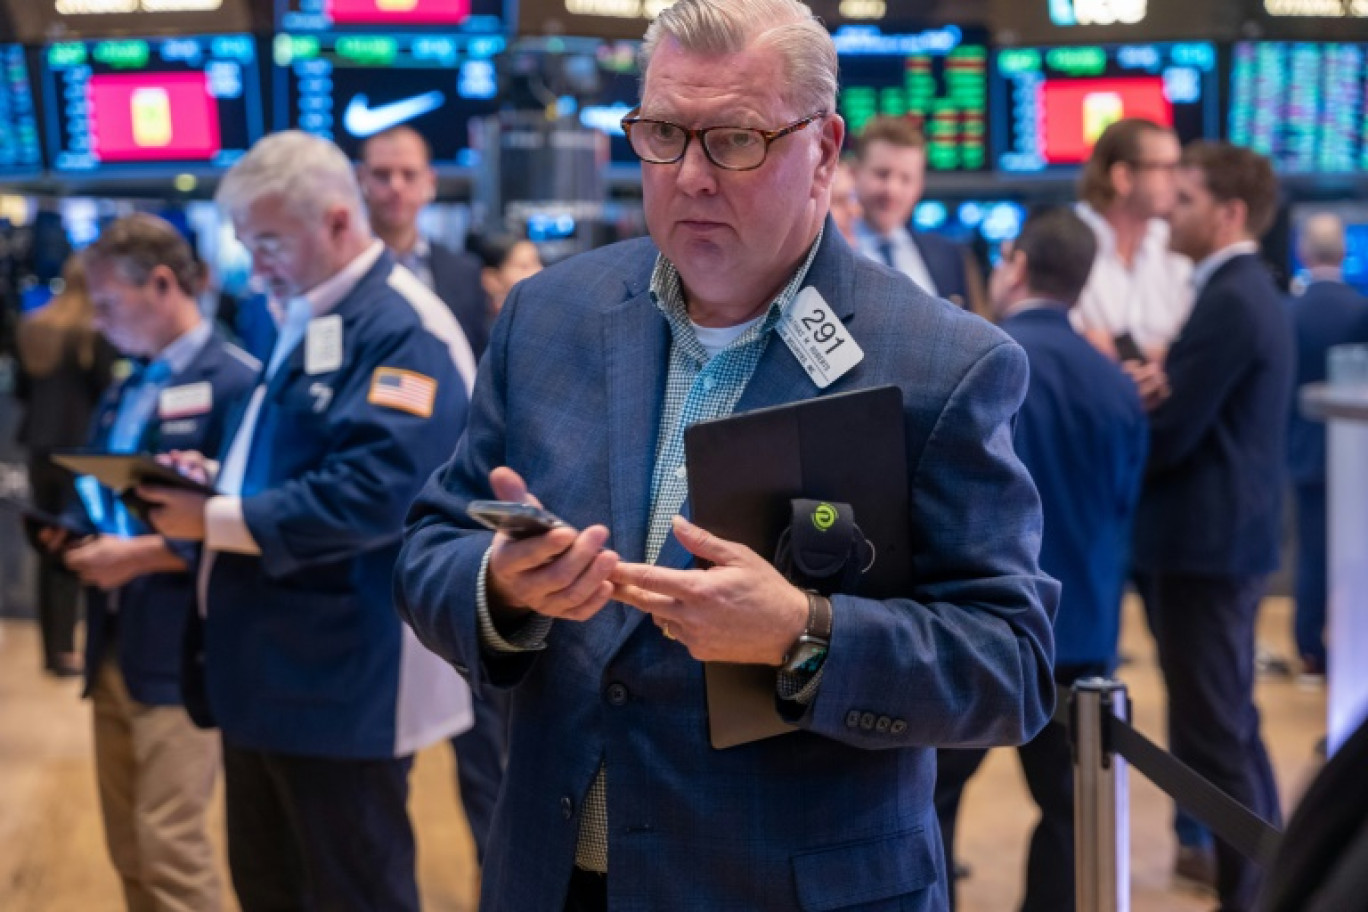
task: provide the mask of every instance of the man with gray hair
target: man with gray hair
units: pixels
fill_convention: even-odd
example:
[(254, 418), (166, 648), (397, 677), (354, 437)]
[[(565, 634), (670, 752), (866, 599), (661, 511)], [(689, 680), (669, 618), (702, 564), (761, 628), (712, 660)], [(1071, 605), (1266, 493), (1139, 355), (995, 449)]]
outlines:
[(470, 725), (469, 691), (452, 670), (421, 646), (393, 611), (391, 580), (405, 512), (424, 480), (449, 456), (464, 426), (474, 361), (451, 312), (371, 235), (352, 165), (337, 146), (302, 132), (267, 136), (228, 172), (217, 196), (278, 306), (282, 328), (267, 366), (218, 467), (194, 452), (176, 457), (182, 470), (216, 481), (216, 497), (149, 489), (153, 525), (167, 537), (205, 541), (200, 583), (208, 703), (222, 731), (230, 869), (243, 912), (285, 909), (418, 910), (413, 837), (406, 806), (413, 753)]
[[(642, 45), (642, 104), (623, 124), (642, 163), (647, 237), (573, 258), (516, 286), (496, 323), (477, 383), (469, 432), (414, 505), (396, 578), (400, 609), (424, 641), (466, 675), (475, 689), (511, 692), (509, 763), (485, 858), (483, 910), (770, 910), (859, 908), (945, 909), (944, 870), (932, 798), (936, 746), (1021, 744), (1041, 730), (1053, 706), (1051, 626), (1058, 588), (1037, 566), (1042, 521), (1037, 491), (1012, 449), (1012, 421), (1027, 388), (1023, 351), (987, 323), (923, 292), (907, 277), (854, 254), (828, 217), (831, 186), (846, 129), (835, 109), (837, 61), (832, 39), (805, 4), (791, 0), (680, 0), (660, 14)], [(829, 598), (793, 586), (760, 554), (689, 523), (683, 437), (687, 426), (726, 414), (896, 383), (905, 402), (911, 577), (901, 597), (879, 600), (838, 591)], [(751, 664), (772, 683), (772, 715), (794, 731), (719, 751), (711, 747), (702, 662)], [(466, 515), (471, 500), (543, 502), (565, 525), (520, 539), (483, 530)], [(842, 358), (810, 358), (838, 340)]]
[[(1328, 577), (1327, 504), (1326, 498), (1327, 460), (1326, 425), (1303, 418), (1294, 395), (1288, 431), (1288, 466), (1296, 497), (1297, 539), (1294, 634), (1302, 664), (1302, 682), (1323, 684), (1327, 658), (1325, 634)], [(1325, 381), (1327, 374), (1327, 353), (1332, 346), (1344, 344), (1368, 344), (1368, 300), (1344, 281), (1342, 269), (1346, 254), (1345, 226), (1338, 216), (1324, 212), (1310, 216), (1300, 227), (1296, 252), (1311, 279), (1302, 293), (1288, 302), (1298, 347), (1296, 386)]]

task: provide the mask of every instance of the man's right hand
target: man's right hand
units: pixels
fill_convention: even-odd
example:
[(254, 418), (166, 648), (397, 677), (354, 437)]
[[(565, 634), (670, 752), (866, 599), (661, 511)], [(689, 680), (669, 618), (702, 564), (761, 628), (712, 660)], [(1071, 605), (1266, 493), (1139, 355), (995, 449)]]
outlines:
[[(560, 527), (538, 536), (515, 541), (502, 533), (495, 534), (488, 565), (487, 590), (491, 615), (497, 623), (501, 618), (512, 622), (532, 611), (548, 617), (578, 621), (588, 621), (611, 600), (614, 588), (610, 578), (618, 566), (619, 558), (615, 552), (603, 549), (610, 531), (600, 524), (581, 531)], [(490, 480), (495, 499), (541, 505), (528, 491), (524, 480), (510, 468), (502, 467), (491, 472)]]
[(159, 454), (156, 458), (159, 463), (174, 469), (181, 475), (201, 484), (211, 484), (217, 472), (217, 465), (202, 454), (196, 451), (187, 451), (173, 450), (167, 453)]

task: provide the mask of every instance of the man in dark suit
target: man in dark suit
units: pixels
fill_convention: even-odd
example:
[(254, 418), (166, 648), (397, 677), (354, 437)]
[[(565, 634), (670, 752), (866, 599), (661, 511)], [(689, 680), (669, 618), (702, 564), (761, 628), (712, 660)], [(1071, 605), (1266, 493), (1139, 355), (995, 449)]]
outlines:
[[(1115, 665), (1131, 522), (1143, 475), (1148, 436), (1147, 419), (1132, 381), (1070, 326), (1069, 313), (1087, 283), (1097, 246), (1092, 230), (1068, 208), (1054, 208), (1031, 215), (1015, 243), (1007, 248), (989, 283), (991, 302), (1004, 330), (1025, 349), (1030, 365), (1030, 384), (1016, 428), (1015, 449), (1037, 484), (1045, 522), (1041, 553), (1041, 568), (1062, 583), (1061, 602), (1054, 626), (1056, 646), (1055, 682), (1066, 687), (1083, 677), (1110, 675)], [(1042, 813), (1030, 845), (1023, 912), (1054, 912), (1075, 907), (1073, 808), (1073, 767), (1067, 729), (1053, 722), (1018, 751), (1028, 786)], [(957, 812), (964, 787), (987, 753), (982, 749), (938, 751), (936, 802), (949, 870)]]
[[(1295, 637), (1305, 676), (1323, 681), (1326, 669), (1325, 631), (1328, 576), (1326, 483), (1327, 473), (1326, 425), (1303, 418), (1294, 394), (1288, 429), (1288, 467), (1296, 497), (1298, 553), (1297, 560)], [(1295, 387), (1327, 380), (1327, 350), (1340, 344), (1368, 344), (1368, 300), (1342, 280), (1342, 265), (1346, 254), (1344, 223), (1333, 214), (1321, 213), (1308, 218), (1299, 231), (1298, 253), (1312, 280), (1303, 293), (1289, 301), (1289, 309), (1298, 349)]]
[(856, 225), (857, 248), (862, 253), (904, 273), (928, 293), (967, 308), (973, 304), (968, 267), (970, 255), (966, 249), (940, 236), (911, 230), (911, 219), (924, 191), (927, 153), (925, 137), (917, 126), (906, 118), (878, 117), (868, 122), (857, 141), (855, 166), (856, 190), (864, 215)]
[[(96, 766), (107, 845), (130, 909), (217, 911), (221, 904), (221, 886), (204, 819), (220, 766), (217, 736), (197, 729), (183, 707), (181, 650), (186, 628), (195, 610), (194, 568), (199, 549), (188, 543), (166, 540), (133, 516), (113, 493), (89, 477), (76, 480), (84, 511), (76, 511), (92, 535), (64, 552), (65, 562), (89, 586), (85, 695), (93, 699)], [(111, 452), (163, 452), (180, 449), (218, 450), (229, 416), (251, 390), (261, 365), (228, 342), (199, 313), (195, 292), (196, 267), (187, 244), (170, 223), (140, 213), (112, 223), (84, 254), (97, 326), (123, 353), (147, 361), (108, 393), (93, 420), (87, 444), (93, 449)], [(44, 536), (56, 547), (59, 538), (50, 531)]]
[[(1011, 444), (1011, 424), (1026, 390), (1027, 362), (1019, 347), (994, 327), (922, 292), (904, 276), (852, 253), (826, 212), (845, 125), (834, 111), (838, 59), (828, 30), (797, 0), (680, 0), (655, 19), (642, 46), (647, 60), (639, 115), (626, 119), (630, 144), (643, 160), (644, 207), (650, 235), (567, 260), (516, 286), (501, 313), (475, 387), (469, 431), (414, 505), (396, 581), (400, 610), (427, 644), (466, 674), (477, 692), (495, 688), (512, 693), (509, 763), (486, 858), (481, 898), (484, 910), (760, 910), (887, 908), (926, 912), (945, 908), (942, 854), (932, 802), (935, 746), (1018, 744), (1036, 736), (1053, 706), (1051, 619), (1058, 587), (1038, 569), (1039, 499)], [(898, 385), (905, 403), (913, 579), (899, 599), (807, 596), (758, 554), (690, 524), (683, 433), (695, 421), (883, 384)], [(797, 729), (782, 736), (715, 751), (709, 740), (702, 661), (770, 666), (774, 705)], [(533, 492), (569, 525), (518, 541), (480, 528), (465, 512), (475, 498), (527, 501)]]
[[(1196, 304), (1163, 364), (1126, 364), (1151, 412), (1151, 450), (1133, 543), (1138, 585), (1149, 609), (1169, 697), (1170, 750), (1199, 773), (1271, 823), (1281, 819), (1278, 794), (1253, 701), (1255, 621), (1267, 576), (1277, 568), (1286, 428), (1295, 357), (1283, 301), (1258, 256), (1257, 239), (1270, 227), (1277, 209), (1277, 181), (1267, 160), (1251, 151), (1222, 143), (1198, 143), (1186, 149), (1178, 173), (1178, 198), (1171, 217), (1173, 248), (1195, 261)], [(1217, 842), (1217, 886), (1223, 912), (1246, 912), (1253, 907), (1261, 873), (1227, 844)]]
[(458, 251), (424, 237), (418, 227), (419, 213), (436, 198), (437, 178), (431, 163), (431, 151), (426, 139), (411, 127), (398, 126), (370, 137), (362, 146), (358, 178), (369, 212), (372, 230), (388, 247), (400, 264), (408, 268), (446, 304), (458, 321), (477, 360), (487, 344), (490, 315), (489, 303), (480, 283), (480, 262), (466, 251)]

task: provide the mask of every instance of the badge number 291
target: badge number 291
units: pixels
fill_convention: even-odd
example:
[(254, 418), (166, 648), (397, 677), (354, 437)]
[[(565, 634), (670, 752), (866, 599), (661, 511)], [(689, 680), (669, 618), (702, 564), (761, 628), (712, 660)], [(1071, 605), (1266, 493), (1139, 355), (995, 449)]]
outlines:
[(802, 292), (794, 303), (794, 309), (788, 320), (781, 324), (780, 331), (787, 345), (817, 386), (824, 389), (856, 366), (864, 358), (864, 353), (820, 294), (810, 287)]

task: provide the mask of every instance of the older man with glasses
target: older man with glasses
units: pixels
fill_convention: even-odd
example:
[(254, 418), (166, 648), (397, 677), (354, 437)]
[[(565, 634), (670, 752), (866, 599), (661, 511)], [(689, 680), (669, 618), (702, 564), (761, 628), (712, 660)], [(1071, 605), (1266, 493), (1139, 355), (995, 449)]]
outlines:
[[(797, 0), (680, 0), (661, 14), (644, 39), (642, 105), (624, 124), (642, 164), (648, 237), (570, 259), (519, 285), (507, 299), (477, 380), (467, 435), (415, 504), (396, 578), (400, 609), (425, 643), (465, 673), (477, 693), (492, 688), (511, 692), (510, 760), (484, 867), (483, 910), (945, 909), (946, 889), (932, 798), (935, 745), (1021, 744), (1043, 727), (1053, 705), (1051, 619), (1058, 587), (1039, 570), (1040, 500), (1012, 448), (1011, 423), (1027, 388), (1023, 351), (990, 325), (922, 292), (906, 277), (855, 255), (828, 218), (830, 189), (845, 131), (835, 108), (837, 58), (829, 33)], [(758, 554), (689, 523), (683, 431), (700, 420), (883, 384), (902, 387), (906, 416), (914, 582), (900, 598), (808, 597)], [(775, 707), (796, 731), (720, 751), (709, 745), (703, 661), (769, 666)], [(544, 503), (567, 524), (521, 540), (482, 530), (465, 515), (470, 501), (487, 498)], [(810, 375), (800, 361), (802, 317), (821, 307), (858, 352), (828, 374)]]

